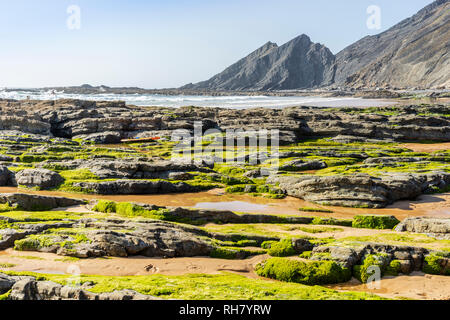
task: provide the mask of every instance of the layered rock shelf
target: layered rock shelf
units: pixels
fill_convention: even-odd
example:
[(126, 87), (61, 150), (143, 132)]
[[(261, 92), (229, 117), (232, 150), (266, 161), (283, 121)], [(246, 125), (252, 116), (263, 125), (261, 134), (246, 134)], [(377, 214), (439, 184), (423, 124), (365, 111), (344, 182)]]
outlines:
[[(39, 135), (28, 139), (49, 139), (48, 136), (66, 138), (81, 139), (98, 143), (116, 143), (125, 138), (160, 136), (170, 136), (175, 129), (193, 130), (195, 122), (201, 123), (203, 131), (214, 128), (223, 131), (241, 129), (249, 130), (270, 129), (280, 129), (280, 138), (282, 143), (292, 143), (313, 137), (326, 137), (342, 135), (380, 139), (450, 141), (450, 120), (440, 115), (449, 113), (447, 106), (412, 106), (397, 107), (392, 110), (387, 109), (385, 114), (377, 114), (361, 113), (359, 108), (345, 108), (333, 110), (324, 110), (320, 108), (296, 107), (287, 108), (280, 110), (264, 109), (229, 110), (225, 109), (185, 107), (177, 109), (163, 108), (149, 108), (129, 106), (122, 102), (103, 102), (72, 100), (60, 100), (39, 102), (0, 101), (0, 130), (18, 130)], [(19, 138), (18, 142), (28, 140)]]

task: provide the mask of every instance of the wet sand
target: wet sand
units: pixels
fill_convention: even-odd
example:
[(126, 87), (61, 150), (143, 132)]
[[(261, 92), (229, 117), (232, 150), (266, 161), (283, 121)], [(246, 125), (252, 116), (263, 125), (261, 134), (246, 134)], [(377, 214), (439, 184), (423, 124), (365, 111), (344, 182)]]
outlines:
[(405, 148), (411, 150), (415, 152), (434, 152), (439, 151), (450, 150), (450, 142), (446, 142), (444, 143), (434, 143), (430, 144), (418, 143), (406, 143), (399, 145), (398, 146), (398, 147)]
[[(261, 255), (242, 260), (236, 260), (218, 259), (207, 257), (194, 257), (172, 258), (165, 259), (159, 258), (151, 258), (140, 256), (136, 256), (124, 258), (115, 257), (107, 258), (94, 258), (82, 259), (75, 261), (54, 261), (65, 257), (50, 253), (16, 251), (12, 249), (8, 249), (0, 252), (0, 263), (6, 263), (15, 264), (16, 266), (4, 270), (17, 271), (23, 271), (53, 274), (70, 274), (70, 270), (77, 266), (81, 274), (88, 275), (125, 276), (158, 274), (167, 275), (200, 274), (219, 274), (225, 271), (240, 274), (252, 278), (258, 277), (254, 272), (254, 266), (269, 257), (266, 255)], [(152, 266), (146, 270), (148, 265)], [(38, 259), (29, 259), (33, 257)]]
[(355, 279), (349, 282), (342, 284), (324, 286), (326, 287), (340, 291), (361, 291), (375, 294), (383, 297), (396, 299), (401, 298), (406, 298), (418, 300), (450, 300), (450, 277), (446, 276), (434, 275), (425, 274), (421, 272), (414, 272), (409, 275), (402, 275), (395, 277), (385, 277), (381, 279), (379, 288), (368, 288), (366, 284), (362, 284)]
[[(153, 195), (109, 195), (107, 196), (45, 191), (35, 191), (10, 187), (0, 187), (0, 193), (11, 193), (18, 192), (25, 193), (86, 199), (106, 199), (121, 202), (136, 202), (152, 204), (163, 206), (178, 206), (210, 209), (229, 210), (239, 212), (285, 215), (312, 216), (321, 216), (341, 218), (351, 218), (355, 215), (362, 214), (384, 214), (393, 215), (401, 220), (411, 216), (435, 216), (448, 217), (450, 214), (450, 193), (431, 195), (423, 195), (414, 201), (399, 201), (392, 205), (382, 209), (349, 208), (341, 207), (331, 207), (318, 205), (299, 199), (291, 197), (287, 197), (284, 199), (270, 199), (262, 197), (256, 197), (249, 195), (226, 194), (222, 189), (215, 189), (205, 192), (177, 194)], [(302, 207), (311, 207), (332, 210), (334, 213), (310, 212), (300, 212), (298, 209)]]
[[(13, 267), (4, 269), (12, 271), (26, 271), (47, 274), (73, 274), (74, 271), (86, 275), (125, 276), (160, 274), (164, 275), (205, 274), (219, 274), (223, 272), (231, 272), (251, 278), (260, 278), (253, 271), (256, 264), (266, 259), (268, 255), (262, 255), (243, 260), (232, 260), (216, 259), (205, 257), (177, 258), (164, 259), (160, 258), (149, 258), (140, 256), (124, 258), (94, 258), (63, 262), (54, 260), (65, 258), (51, 253), (27, 252), (20, 252), (8, 249), (0, 252), (0, 263), (12, 263), (17, 265)], [(346, 283), (324, 286), (328, 288), (340, 291), (358, 291), (376, 294), (383, 297), (396, 299), (405, 298), (420, 300), (450, 300), (450, 277), (424, 274), (420, 272), (415, 272), (409, 275), (401, 275), (397, 277), (384, 277), (380, 282), (379, 287), (370, 288), (354, 279)], [(33, 257), (38, 259), (29, 259)]]

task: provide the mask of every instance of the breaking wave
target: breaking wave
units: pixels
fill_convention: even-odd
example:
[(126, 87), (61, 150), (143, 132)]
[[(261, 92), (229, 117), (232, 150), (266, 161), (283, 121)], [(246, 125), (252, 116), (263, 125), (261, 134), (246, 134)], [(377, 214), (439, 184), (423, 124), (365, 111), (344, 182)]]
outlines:
[(78, 99), (83, 100), (106, 101), (125, 101), (127, 104), (141, 106), (153, 106), (176, 107), (186, 106), (217, 107), (241, 109), (258, 107), (273, 108), (279, 108), (304, 105), (311, 106), (339, 107), (342, 106), (358, 106), (365, 107), (392, 104), (392, 102), (385, 102), (378, 100), (370, 99), (348, 98), (336, 97), (330, 98), (313, 96), (301, 97), (303, 96), (288, 97), (266, 96), (202, 96), (180, 95), (138, 94), (115, 94), (111, 93), (97, 94), (70, 94), (62, 92), (42, 91), (3, 91), (0, 91), (0, 99), (7, 99), (24, 100), (29, 97), (32, 100)]

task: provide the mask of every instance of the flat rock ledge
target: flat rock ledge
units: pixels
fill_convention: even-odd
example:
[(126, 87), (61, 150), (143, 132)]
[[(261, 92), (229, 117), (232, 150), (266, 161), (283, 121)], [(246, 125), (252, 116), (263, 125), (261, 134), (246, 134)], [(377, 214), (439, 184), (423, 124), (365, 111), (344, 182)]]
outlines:
[(436, 238), (441, 239), (450, 240), (450, 218), (443, 218), (421, 217), (409, 217), (396, 226), (395, 231), (402, 232), (408, 232), (423, 233)]
[(95, 182), (83, 182), (75, 183), (74, 187), (80, 188), (84, 192), (103, 195), (134, 194), (157, 194), (176, 193), (197, 192), (201, 190), (201, 188), (182, 182), (173, 183), (168, 181), (161, 180), (157, 181), (129, 180), (115, 180), (117, 181)]
[(437, 190), (445, 188), (450, 185), (450, 174), (443, 172), (433, 172), (428, 174), (407, 174), (405, 173), (393, 174), (380, 177), (373, 177), (366, 174), (358, 174), (343, 176), (272, 176), (268, 178), (267, 183), (272, 184), (278, 184), (281, 190), (290, 196), (325, 205), (353, 207), (382, 208), (399, 200), (413, 200), (419, 196), (426, 193), (431, 193)]
[(5, 194), (0, 194), (0, 204), (7, 204), (12, 207), (16, 207), (22, 210), (36, 211), (49, 210), (57, 208), (69, 207), (74, 206), (85, 204), (86, 202), (85, 200), (75, 199), (63, 197), (47, 196), (38, 195), (22, 193), (13, 193), (9, 194), (3, 193)]
[(272, 109), (260, 108), (239, 110), (203, 107), (187, 107), (172, 109), (161, 107), (149, 109), (144, 107), (128, 106), (122, 101), (89, 101), (63, 99), (55, 101), (32, 101), (25, 104), (19, 101), (0, 101), (0, 130), (15, 130), (19, 128), (29, 133), (49, 137), (52, 133), (55, 137), (66, 138), (78, 138), (97, 143), (114, 143), (121, 139), (148, 136), (158, 136), (169, 135), (178, 129), (193, 131), (194, 122), (201, 122), (203, 130), (218, 129), (223, 132), (227, 130), (245, 128), (249, 130), (276, 129), (280, 130), (280, 144), (297, 142), (307, 137), (320, 137), (341, 136), (373, 139), (450, 141), (450, 119), (439, 115), (448, 113), (448, 107), (443, 105), (427, 106), (412, 105), (399, 107), (402, 113), (393, 115), (351, 113), (358, 108), (337, 109), (332, 111), (314, 107), (292, 107), (280, 109)]

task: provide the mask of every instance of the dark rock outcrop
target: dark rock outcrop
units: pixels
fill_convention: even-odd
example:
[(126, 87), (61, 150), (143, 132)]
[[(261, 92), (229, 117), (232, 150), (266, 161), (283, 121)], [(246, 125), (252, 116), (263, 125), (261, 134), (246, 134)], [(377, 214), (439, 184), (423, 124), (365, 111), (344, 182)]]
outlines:
[(30, 188), (37, 187), (42, 190), (51, 189), (57, 187), (64, 182), (64, 180), (59, 173), (50, 170), (44, 169), (26, 169), (21, 171), (16, 174), (16, 180), (17, 184), (21, 186), (25, 186)]
[(303, 176), (299, 177), (287, 176), (275, 176), (269, 177), (267, 183), (279, 184), (282, 191), (291, 196), (318, 203), (330, 205), (357, 207), (381, 208), (399, 200), (409, 199), (413, 200), (420, 195), (436, 188), (442, 188), (450, 185), (450, 173), (435, 172), (428, 174), (396, 174), (388, 175), (377, 178), (364, 174), (360, 174), (344, 176)]
[(14, 193), (10, 194), (0, 194), (0, 203), (6, 203), (12, 207), (16, 207), (22, 210), (48, 210), (56, 208), (75, 206), (84, 204), (86, 202), (83, 200), (75, 199), (63, 197), (45, 196), (29, 194), (21, 193)]
[(316, 161), (318, 160), (306, 162), (302, 160), (293, 160), (293, 161), (286, 163), (279, 168), (282, 171), (298, 171), (313, 170), (317, 170), (322, 169), (327, 167), (326, 163), (322, 161)]
[(0, 166), (0, 186), (15, 186), (15, 176), (8, 168), (4, 166)]
[(158, 194), (171, 193), (194, 192), (201, 191), (200, 187), (193, 186), (183, 182), (172, 183), (168, 181), (160, 180), (156, 181), (136, 180), (123, 180), (100, 182), (84, 182), (74, 183), (74, 187), (80, 188), (82, 191), (90, 193), (105, 195), (130, 194)]

